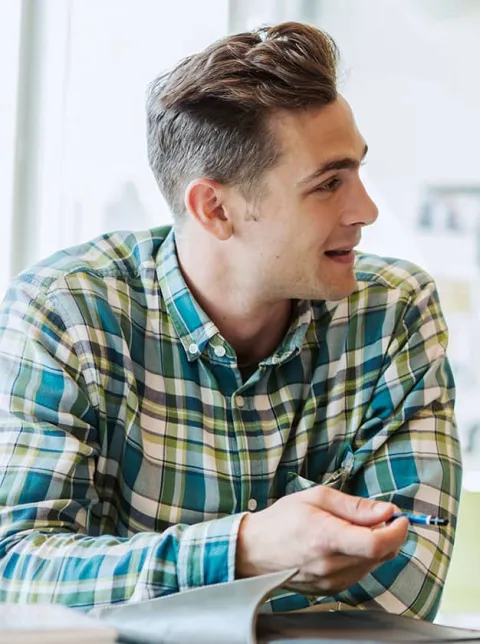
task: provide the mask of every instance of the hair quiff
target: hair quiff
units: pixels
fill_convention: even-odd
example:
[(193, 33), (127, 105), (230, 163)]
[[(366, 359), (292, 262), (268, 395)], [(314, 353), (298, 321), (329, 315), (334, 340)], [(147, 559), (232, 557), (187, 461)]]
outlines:
[(147, 100), (147, 136), (149, 163), (161, 190), (177, 220), (184, 214), (184, 190), (194, 177), (207, 177), (229, 185), (237, 185), (246, 191), (254, 189), (265, 170), (277, 163), (281, 151), (269, 126), (269, 116), (276, 111), (320, 107), (336, 100), (338, 50), (331, 36), (314, 27), (296, 22), (288, 22), (275, 26), (233, 35), (214, 43), (201, 52), (185, 58), (170, 72), (155, 79), (149, 88)]

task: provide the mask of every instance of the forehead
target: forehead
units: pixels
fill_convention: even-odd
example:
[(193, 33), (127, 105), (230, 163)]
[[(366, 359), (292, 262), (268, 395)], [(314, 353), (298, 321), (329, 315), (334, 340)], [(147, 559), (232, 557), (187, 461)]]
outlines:
[(347, 157), (360, 158), (364, 152), (365, 142), (358, 129), (350, 106), (342, 96), (324, 107), (305, 110), (294, 110), (277, 114), (272, 117), (271, 124), (282, 152), (282, 156), (279, 165), (295, 166), (296, 174), (310, 171), (323, 162), (337, 157), (342, 158)]

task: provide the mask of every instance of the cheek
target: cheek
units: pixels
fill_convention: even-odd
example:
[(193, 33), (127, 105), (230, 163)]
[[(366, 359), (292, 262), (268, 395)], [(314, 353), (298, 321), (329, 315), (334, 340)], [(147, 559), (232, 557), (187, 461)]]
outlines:
[[(325, 222), (316, 222), (316, 225), (304, 230), (302, 236), (302, 243), (303, 251), (308, 254), (315, 254), (319, 256), (323, 256), (324, 251), (329, 248), (329, 239), (331, 239), (332, 232), (330, 227), (325, 226)], [(332, 244), (330, 241), (330, 247)]]
[(339, 224), (340, 217), (337, 215), (338, 209), (332, 206), (328, 208), (317, 208), (310, 216), (308, 221), (304, 226), (305, 238), (317, 247), (328, 248), (335, 236), (335, 232)]

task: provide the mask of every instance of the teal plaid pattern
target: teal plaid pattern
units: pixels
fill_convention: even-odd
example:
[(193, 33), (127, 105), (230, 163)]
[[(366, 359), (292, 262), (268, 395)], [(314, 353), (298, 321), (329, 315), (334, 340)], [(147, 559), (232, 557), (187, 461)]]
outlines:
[(436, 613), (451, 554), (461, 482), (461, 459), (453, 415), (454, 383), (446, 356), (447, 332), (432, 279), (417, 267), (407, 262), (366, 255), (357, 256), (358, 290), (342, 302), (298, 302), (290, 329), (274, 354), (262, 361), (253, 375), (243, 383), (234, 351), (194, 300), (179, 271), (173, 230), (161, 228), (141, 233), (114, 233), (58, 254), (24, 272), (13, 281), (0, 310), (0, 601), (57, 602), (83, 608), (125, 601), (138, 601), (195, 587), (234, 579), (236, 540), (241, 518), (254, 498), (260, 511), (285, 494), (316, 484), (332, 485), (355, 495), (393, 501), (403, 510), (445, 516), (452, 522), (446, 530), (414, 527), (399, 555), (335, 598), (310, 598), (287, 592), (278, 592), (265, 609), (286, 610), (307, 606), (311, 601), (338, 601), (432, 619)]

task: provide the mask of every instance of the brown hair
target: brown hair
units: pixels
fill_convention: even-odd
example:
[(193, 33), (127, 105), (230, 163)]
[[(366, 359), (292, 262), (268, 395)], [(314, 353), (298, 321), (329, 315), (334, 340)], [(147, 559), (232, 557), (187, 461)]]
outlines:
[(329, 35), (311, 26), (293, 21), (230, 36), (212, 44), (206, 49), (183, 60), (170, 72), (159, 77), (150, 85), (147, 100), (147, 138), (149, 163), (161, 190), (177, 220), (184, 214), (184, 189), (194, 177), (208, 177), (224, 184), (237, 185), (247, 192), (255, 188), (264, 171), (275, 165), (281, 155), (267, 119), (275, 110), (320, 107), (334, 101), (337, 96), (336, 75), (338, 52), (336, 45)]

